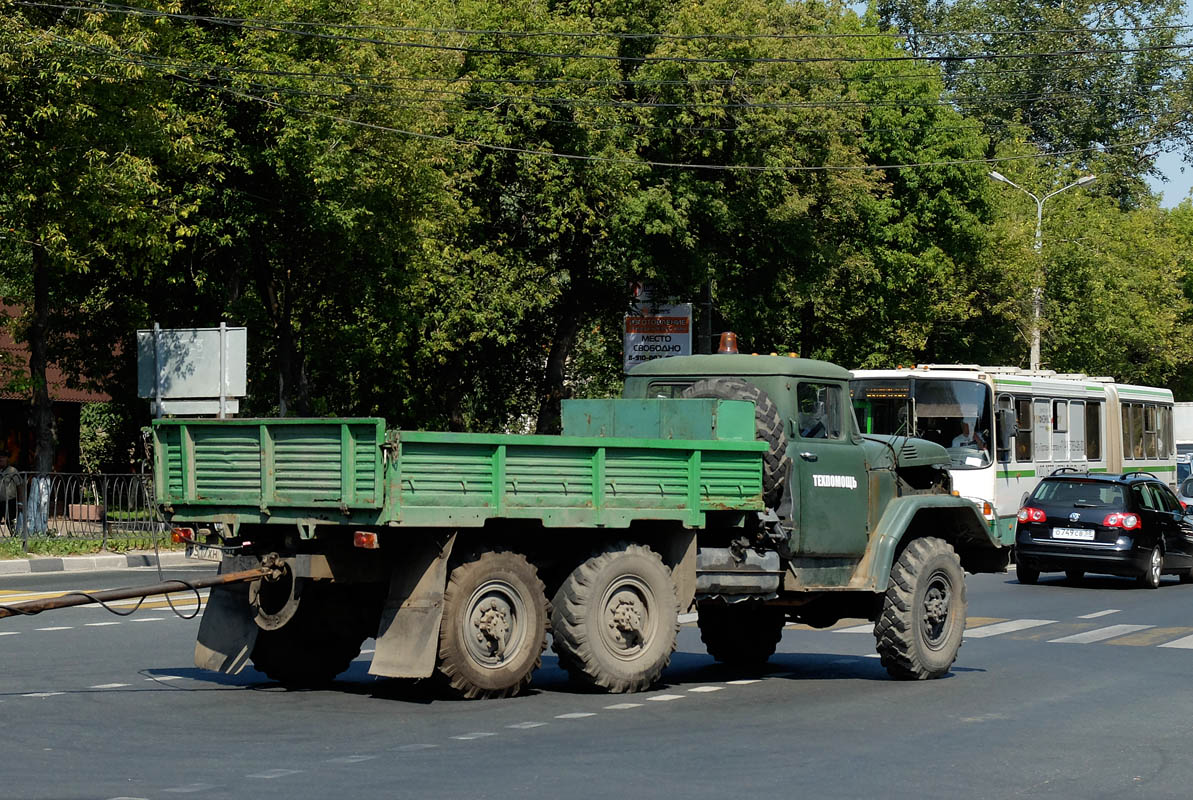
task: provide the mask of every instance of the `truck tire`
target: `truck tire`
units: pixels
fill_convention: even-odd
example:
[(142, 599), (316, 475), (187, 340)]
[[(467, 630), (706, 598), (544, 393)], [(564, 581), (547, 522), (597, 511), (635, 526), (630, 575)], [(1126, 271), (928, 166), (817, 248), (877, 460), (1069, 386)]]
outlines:
[(698, 628), (707, 652), (717, 661), (733, 667), (750, 668), (764, 665), (774, 653), (787, 618), (782, 610), (753, 602), (734, 603), (710, 602), (698, 606)]
[(881, 613), (875, 626), (876, 648), (882, 664), (891, 676), (898, 679), (917, 680), (941, 677), (948, 672), (962, 643), (966, 619), (966, 597), (963, 571), (956, 553), (948, 543), (938, 538), (927, 537), (914, 539), (904, 550), (892, 570)]
[(671, 573), (658, 554), (645, 546), (620, 543), (590, 557), (571, 572), (554, 597), (552, 613), (553, 645), (561, 666), (577, 681), (615, 693), (643, 691), (657, 682), (675, 650), (679, 624), (677, 594)]
[(299, 578), (304, 583), (297, 609), (284, 625), (273, 629), (263, 629), (258, 632), (251, 656), (253, 667), (271, 679), (291, 689), (311, 689), (327, 685), (339, 674), (345, 671), (359, 654), (361, 645), (377, 628), (376, 614), (381, 604), (361, 602), (361, 588)]
[(547, 615), (545, 589), (536, 569), (522, 554), (500, 550), (472, 556), (452, 568), (444, 594), (444, 609), (440, 635), (436, 678), (449, 692), (465, 699), (510, 697), (520, 693), (530, 684), (534, 670), (541, 666), (541, 656), (546, 644)]
[(764, 390), (741, 379), (729, 378), (711, 378), (698, 381), (683, 391), (683, 397), (751, 401), (755, 403), (756, 438), (767, 443), (769, 447), (764, 456), (763, 481), (763, 493), (765, 501), (773, 508), (778, 507), (791, 466), (791, 460), (787, 453), (788, 442), (782, 418), (777, 407)]

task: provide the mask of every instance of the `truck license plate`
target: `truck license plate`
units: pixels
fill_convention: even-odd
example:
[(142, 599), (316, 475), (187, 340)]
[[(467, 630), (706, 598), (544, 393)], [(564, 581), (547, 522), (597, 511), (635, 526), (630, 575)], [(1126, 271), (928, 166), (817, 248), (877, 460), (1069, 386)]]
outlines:
[(1092, 541), (1095, 537), (1095, 532), (1091, 529), (1054, 528), (1052, 531), (1052, 538), (1057, 539), (1062, 539), (1088, 541)]
[(201, 544), (188, 543), (186, 547), (186, 556), (190, 558), (221, 563), (223, 555), (219, 549)]

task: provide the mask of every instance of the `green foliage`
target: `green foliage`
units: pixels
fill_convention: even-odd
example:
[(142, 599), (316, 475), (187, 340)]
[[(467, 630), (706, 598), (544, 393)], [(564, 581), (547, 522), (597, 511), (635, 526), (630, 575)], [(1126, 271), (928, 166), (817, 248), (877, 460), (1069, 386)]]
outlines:
[(80, 411), (80, 464), (84, 471), (90, 473), (102, 472), (104, 466), (117, 462), (122, 454), (119, 433), (122, 421), (110, 403), (89, 403), (83, 405)]
[[(1129, 142), (1181, 130), (1183, 107), (1173, 99), (1174, 71), (1158, 50), (1111, 52), (1175, 42), (1178, 32), (1157, 27), (1132, 38), (1103, 28), (1162, 24), (1176, 13), (1172, 0), (1040, 7), (1009, 0), (883, 2), (880, 19), (912, 34), (910, 44), (879, 33), (879, 14), (860, 18), (843, 3), (770, 0), (450, 0), (330, 3), (325, 0), (215, 0), (198, 13), (294, 21), (295, 26), (225, 25), (135, 14), (65, 13), (0, 2), (0, 294), (24, 306), (15, 334), (45, 347), (76, 384), (110, 392), (112, 406), (88, 411), (88, 430), (130, 429), (146, 410), (135, 394), (133, 331), (157, 322), (169, 327), (241, 324), (250, 328), (248, 414), (380, 414), (402, 427), (554, 431), (561, 397), (615, 393), (621, 382), (621, 320), (640, 281), (687, 300), (713, 289), (712, 330), (738, 330), (745, 350), (793, 352), (863, 368), (926, 361), (1026, 363), (1032, 286), (1046, 287), (1046, 365), (1193, 390), (1182, 330), (1193, 312), (1193, 211), (1159, 211), (1142, 186), (1153, 151)], [(1018, 184), (1043, 194), (1092, 169), (1099, 183), (1048, 200), (1042, 254), (1033, 250), (1034, 209), (1024, 195), (987, 179), (988, 159)], [(88, 468), (124, 454), (135, 431), (108, 441), (84, 435)], [(904, 60), (908, 50), (935, 55), (992, 50), (999, 58), (931, 63)], [(1022, 54), (1082, 48), (1106, 50), (1079, 63)], [(1023, 28), (1074, 28), (1074, 34), (1013, 35)], [(35, 394), (39, 374), (16, 381)], [(1048, 156), (1095, 145), (1104, 152)]]

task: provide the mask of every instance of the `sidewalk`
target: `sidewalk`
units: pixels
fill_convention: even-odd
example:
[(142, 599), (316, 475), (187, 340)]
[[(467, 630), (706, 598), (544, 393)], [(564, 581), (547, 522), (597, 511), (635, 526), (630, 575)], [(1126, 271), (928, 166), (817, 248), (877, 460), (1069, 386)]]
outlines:
[(85, 572), (118, 570), (158, 565), (159, 559), (162, 567), (188, 566), (207, 563), (199, 559), (189, 559), (184, 552), (173, 551), (161, 552), (156, 555), (151, 551), (136, 551), (122, 554), (105, 553), (89, 555), (54, 557), (36, 557), (25, 559), (0, 559), (0, 576), (58, 572)]

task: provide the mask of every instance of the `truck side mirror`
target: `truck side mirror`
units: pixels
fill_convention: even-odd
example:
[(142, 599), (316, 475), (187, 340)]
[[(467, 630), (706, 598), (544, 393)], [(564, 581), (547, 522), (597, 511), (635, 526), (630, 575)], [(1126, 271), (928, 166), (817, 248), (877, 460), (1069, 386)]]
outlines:
[(998, 408), (995, 413), (997, 433), (997, 461), (1004, 463), (1011, 461), (1011, 453), (1018, 430), (1016, 415), (1013, 409), (1005, 408)]

